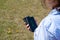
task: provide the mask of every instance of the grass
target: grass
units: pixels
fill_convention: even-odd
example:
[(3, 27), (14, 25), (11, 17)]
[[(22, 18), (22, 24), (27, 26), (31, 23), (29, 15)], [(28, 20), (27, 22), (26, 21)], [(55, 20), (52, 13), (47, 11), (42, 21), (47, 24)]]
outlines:
[(43, 18), (47, 15), (48, 11), (46, 10), (45, 12), (45, 10), (41, 5), (40, 0), (0, 0), (0, 40), (33, 40), (33, 33), (27, 30), (22, 19), (26, 16), (34, 16), (37, 22), (38, 25), (41, 20)]

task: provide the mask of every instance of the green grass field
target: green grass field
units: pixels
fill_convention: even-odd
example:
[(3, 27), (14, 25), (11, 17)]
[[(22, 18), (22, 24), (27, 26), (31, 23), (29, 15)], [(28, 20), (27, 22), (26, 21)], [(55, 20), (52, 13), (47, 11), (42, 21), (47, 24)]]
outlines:
[(36, 19), (38, 25), (42, 18), (43, 18), (47, 15), (48, 11), (41, 6), (41, 4), (40, 0), (0, 0), (0, 40), (33, 40), (34, 36), (33, 38), (33, 33), (27, 30), (22, 19), (26, 16), (34, 16), (35, 20)]

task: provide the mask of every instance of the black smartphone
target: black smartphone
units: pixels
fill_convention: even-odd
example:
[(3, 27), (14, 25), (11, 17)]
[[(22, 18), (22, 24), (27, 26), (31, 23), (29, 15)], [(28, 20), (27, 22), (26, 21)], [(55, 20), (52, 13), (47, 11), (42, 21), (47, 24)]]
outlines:
[(23, 18), (24, 22), (27, 24), (29, 24), (30, 28), (30, 29), (33, 33), (34, 31), (37, 27), (37, 24), (34, 18), (35, 17), (26, 16), (28, 17)]

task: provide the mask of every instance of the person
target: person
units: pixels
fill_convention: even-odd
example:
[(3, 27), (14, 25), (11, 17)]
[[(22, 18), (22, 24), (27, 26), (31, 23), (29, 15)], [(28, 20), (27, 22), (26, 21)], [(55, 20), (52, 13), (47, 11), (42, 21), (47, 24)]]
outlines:
[[(35, 30), (34, 33), (34, 40), (60, 40), (60, 0), (43, 0), (46, 2), (44, 4), (46, 5), (48, 9), (51, 9), (50, 13), (43, 19)], [(30, 29), (29, 24), (26, 25), (26, 26), (29, 31)]]

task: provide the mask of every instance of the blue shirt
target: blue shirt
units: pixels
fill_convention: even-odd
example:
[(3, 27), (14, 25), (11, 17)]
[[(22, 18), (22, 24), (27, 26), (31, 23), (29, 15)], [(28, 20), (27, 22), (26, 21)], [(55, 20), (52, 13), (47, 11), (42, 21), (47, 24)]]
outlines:
[(56, 10), (58, 9), (53, 9), (48, 15), (48, 16), (44, 18), (36, 29), (35, 28), (34, 35), (34, 40), (60, 40), (60, 11)]

